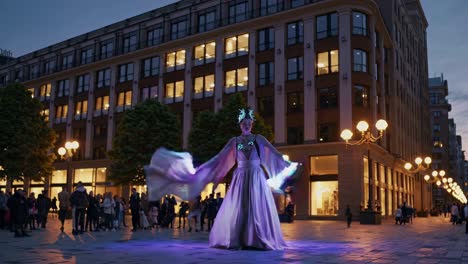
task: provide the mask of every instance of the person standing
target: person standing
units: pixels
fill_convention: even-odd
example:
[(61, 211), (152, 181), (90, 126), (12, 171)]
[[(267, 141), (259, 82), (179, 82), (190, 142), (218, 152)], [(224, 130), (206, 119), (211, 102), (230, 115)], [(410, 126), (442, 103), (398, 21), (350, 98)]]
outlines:
[(210, 232), (216, 216), (217, 210), (216, 211), (217, 206), (216, 201), (214, 198), (214, 194), (212, 193), (211, 193), (208, 200), (206, 202), (206, 213), (208, 221), (208, 230), (206, 231)]
[(66, 186), (62, 186), (62, 191), (58, 194), (59, 206), (59, 219), (61, 223), (61, 227), (60, 229), (63, 233), (64, 229), (64, 223), (67, 216), (67, 213), (70, 208), (70, 195), (67, 191), (67, 187)]
[(26, 199), (24, 191), (22, 189), (18, 189), (15, 193), (10, 199), (10, 207), (11, 215), (14, 216), (15, 224), (14, 222), (15, 228), (14, 226), (15, 237), (25, 237), (30, 236), (26, 233), (25, 229), (25, 225), (27, 218), (28, 212), (28, 208)]
[(70, 198), (70, 202), (72, 207), (75, 211), (75, 223), (74, 227), (75, 229), (71, 232), (75, 235), (79, 234), (78, 233), (78, 228), (80, 228), (79, 232), (84, 234), (84, 225), (85, 211), (89, 204), (85, 187), (83, 185), (81, 182), (78, 182), (76, 190), (73, 192)]
[(5, 193), (1, 190), (0, 191), (0, 230), (2, 230), (4, 229), (6, 225), (5, 220), (5, 216), (7, 212), (8, 209), (7, 204), (7, 197)]
[(351, 210), (349, 204), (347, 204), (346, 213), (345, 213), (347, 220), (347, 227), (350, 228), (352, 220), (352, 215)]
[(454, 202), (450, 210), (451, 216), (451, 221), (454, 226), (457, 222), (459, 215), (459, 211), (458, 207)]
[(136, 231), (138, 229), (140, 220), (139, 219), (140, 203), (140, 199), (139, 195), (136, 191), (136, 188), (132, 188), (132, 194), (130, 197), (130, 202), (129, 200), (132, 217), (132, 225), (133, 227), (132, 232)]
[(176, 228), (180, 229), (181, 227), (181, 223), (183, 223), (182, 226), (183, 229), (185, 229), (186, 217), (187, 210), (189, 209), (189, 206), (187, 202), (183, 201), (182, 201), (180, 205), (179, 214), (179, 226)]

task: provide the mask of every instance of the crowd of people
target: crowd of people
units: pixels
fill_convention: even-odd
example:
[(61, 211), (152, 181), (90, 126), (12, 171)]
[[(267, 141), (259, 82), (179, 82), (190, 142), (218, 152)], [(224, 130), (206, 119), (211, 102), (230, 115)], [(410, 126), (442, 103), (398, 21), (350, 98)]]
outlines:
[(211, 227), (223, 200), (221, 193), (217, 193), (215, 199), (214, 194), (191, 202), (181, 201), (179, 204), (174, 196), (166, 196), (160, 201), (149, 201), (144, 193), (139, 194), (134, 187), (128, 203), (125, 198), (114, 195), (110, 192), (95, 195), (92, 191), (88, 192), (80, 181), (73, 192), (69, 193), (65, 185), (57, 198), (49, 199), (46, 189), (36, 197), (34, 193), (27, 194), (23, 189), (17, 189), (13, 194), (0, 191), (0, 229), (8, 229), (15, 233), (15, 237), (29, 236), (27, 230), (46, 229), (49, 212), (56, 213), (61, 223), (60, 231), (64, 232), (64, 227), (67, 219), (71, 219), (72, 234), (77, 235), (85, 232), (114, 231), (127, 227), (125, 216), (127, 212), (131, 213), (133, 232), (141, 229), (164, 228), (173, 228), (178, 219), (178, 224), (176, 228), (185, 229), (187, 223), (188, 231), (191, 232), (193, 227), (195, 231), (204, 230), (210, 231)]

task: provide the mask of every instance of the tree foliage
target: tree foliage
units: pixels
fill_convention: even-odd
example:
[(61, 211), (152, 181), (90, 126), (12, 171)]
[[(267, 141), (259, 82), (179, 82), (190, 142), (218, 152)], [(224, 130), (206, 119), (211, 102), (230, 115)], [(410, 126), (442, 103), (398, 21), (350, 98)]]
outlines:
[(40, 101), (32, 97), (30, 92), (23, 86), (19, 84), (12, 84), (0, 90), (0, 127), (2, 130), (0, 134), (0, 164), (3, 168), (0, 172), (0, 178), (6, 178), (10, 181), (22, 179), (26, 176), (37, 181), (42, 180), (52, 174), (53, 168), (52, 164), (56, 156), (50, 151), (54, 145), (56, 137), (54, 131), (49, 126), (45, 118), (41, 113), (43, 106)]
[[(189, 150), (193, 155), (195, 160), (202, 162), (206, 161), (218, 153), (231, 138), (239, 135), (241, 131), (237, 122), (237, 118), (239, 113), (239, 109), (246, 108), (247, 104), (241, 94), (237, 93), (230, 96), (227, 103), (218, 113), (204, 112), (200, 113), (198, 117), (193, 124), (189, 139)], [(263, 118), (256, 114), (253, 129), (253, 134), (261, 134), (271, 141), (273, 138), (272, 128), (264, 122)]]
[(134, 109), (126, 111), (122, 119), (117, 126), (116, 134), (113, 140), (113, 149), (107, 154), (111, 160), (110, 171), (110, 179), (116, 184), (126, 184), (130, 183), (137, 184), (144, 184), (145, 179), (143, 166), (149, 164), (152, 155), (155, 150), (160, 147), (176, 150), (180, 149), (180, 124), (175, 114), (170, 111), (167, 106), (160, 103), (154, 99), (150, 99), (136, 105)]

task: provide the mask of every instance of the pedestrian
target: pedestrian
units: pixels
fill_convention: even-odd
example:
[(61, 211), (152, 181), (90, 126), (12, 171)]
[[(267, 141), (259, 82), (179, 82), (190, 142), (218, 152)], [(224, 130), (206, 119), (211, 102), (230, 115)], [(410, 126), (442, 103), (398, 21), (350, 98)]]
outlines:
[[(72, 232), (73, 235), (77, 235), (79, 233), (84, 233), (84, 225), (85, 211), (89, 204), (89, 199), (88, 201), (86, 190), (82, 183), (80, 182), (79, 181), (75, 190), (72, 194), (70, 198), (70, 203), (72, 207), (75, 211), (75, 223), (74, 228)], [(80, 228), (80, 230), (77, 229)]]
[(208, 221), (208, 227), (207, 231), (210, 232), (211, 230), (212, 225), (214, 224), (214, 220), (216, 216), (217, 210), (216, 211), (217, 206), (216, 201), (214, 198), (214, 193), (211, 193), (206, 203), (206, 213)]
[(400, 206), (399, 204), (395, 212), (395, 224), (401, 224), (402, 218), (401, 220), (402, 215), (402, 211)]
[(452, 225), (455, 225), (457, 223), (459, 215), (459, 211), (458, 207), (454, 202), (450, 210), (451, 215), (451, 219)]
[(188, 228), (189, 226), (188, 232), (191, 232), (192, 230), (191, 219), (193, 219), (195, 228), (195, 232), (196, 232), (200, 231), (197, 228), (197, 221), (200, 217), (201, 213), (201, 197), (199, 194), (196, 199), (190, 202), (189, 203), (190, 212), (188, 216)]
[(7, 196), (1, 189), (0, 192), (0, 230), (3, 230), (6, 226), (6, 220), (5, 222), (7, 211), (8, 211), (7, 202)]
[(115, 202), (112, 196), (112, 194), (113, 193), (109, 192), (104, 195), (103, 206), (104, 213), (105, 217), (105, 227), (106, 227), (108, 231), (115, 230), (113, 227), (113, 215), (115, 215), (114, 209), (115, 205)]
[(25, 230), (25, 225), (27, 218), (28, 212), (28, 208), (25, 193), (22, 189), (19, 189), (15, 191), (15, 193), (9, 200), (9, 206), (12, 216), (14, 216), (14, 227), (15, 237), (25, 237), (29, 236)]
[(28, 211), (28, 216), (27, 223), (29, 224), (29, 228), (30, 230), (34, 230), (36, 229), (37, 211), (36, 201), (34, 192), (31, 192), (29, 196), (26, 201), (27, 201)]
[(57, 205), (57, 199), (58, 198), (54, 197), (53, 198), (51, 201), (51, 208), (53, 213), (56, 214), (57, 214), (57, 208), (58, 210)]
[(402, 214), (401, 212), (402, 217), (401, 215), (400, 226), (401, 224), (406, 225), (408, 214), (408, 209), (406, 205), (406, 203), (405, 201), (401, 207), (401, 210)]
[(64, 223), (67, 216), (67, 213), (70, 208), (70, 195), (67, 191), (67, 186), (62, 186), (62, 191), (58, 194), (59, 206), (59, 219), (61, 223), (61, 227), (60, 229), (63, 233), (64, 229)]
[(351, 210), (349, 204), (347, 204), (346, 213), (345, 213), (347, 220), (347, 227), (350, 228), (352, 220), (352, 215)]
[(183, 229), (185, 229), (186, 217), (187, 210), (189, 209), (189, 205), (188, 202), (182, 201), (180, 205), (179, 214), (179, 225), (178, 227), (180, 230), (181, 226), (181, 222), (183, 223), (182, 226)]
[(132, 188), (132, 193), (129, 201), (131, 213), (132, 215), (132, 225), (133, 227), (132, 232), (136, 231), (139, 227), (139, 222), (140, 222), (139, 218), (140, 204), (140, 199), (139, 195), (136, 191), (136, 188)]
[(152, 228), (157, 228), (158, 224), (158, 218), (159, 210), (156, 203), (155, 202), (151, 202), (150, 205), (150, 209), (149, 213), (150, 223)]
[(88, 205), (86, 212), (86, 218), (85, 231), (87, 232), (89, 227), (89, 232), (98, 231), (98, 210), (99, 204), (95, 196), (93, 191), (90, 191), (88, 195), (89, 204)]

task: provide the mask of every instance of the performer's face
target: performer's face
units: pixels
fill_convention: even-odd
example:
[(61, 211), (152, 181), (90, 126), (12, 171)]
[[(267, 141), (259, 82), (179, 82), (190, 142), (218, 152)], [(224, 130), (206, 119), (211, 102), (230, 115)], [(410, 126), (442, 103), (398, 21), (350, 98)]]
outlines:
[(253, 125), (253, 121), (251, 119), (245, 118), (245, 119), (241, 121), (240, 126), (241, 129), (243, 134), (250, 133)]

